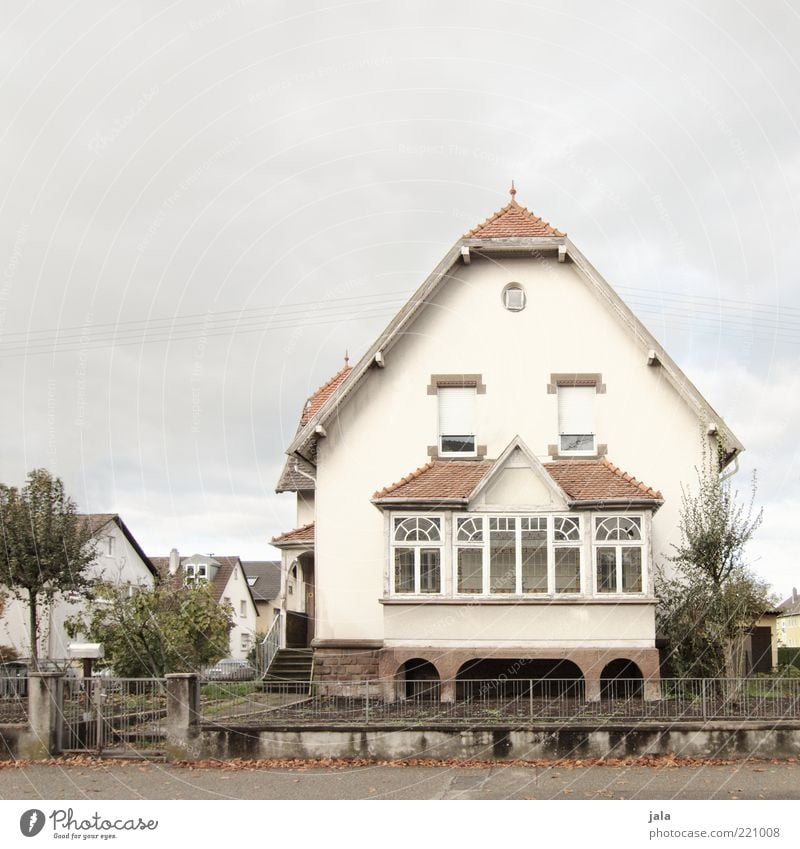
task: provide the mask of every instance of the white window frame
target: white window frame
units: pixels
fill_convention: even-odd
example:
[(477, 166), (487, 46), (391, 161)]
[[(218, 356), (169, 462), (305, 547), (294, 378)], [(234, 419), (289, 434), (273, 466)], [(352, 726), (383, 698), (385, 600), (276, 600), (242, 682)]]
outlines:
[[(558, 455), (563, 456), (595, 456), (597, 452), (597, 439), (595, 419), (596, 414), (595, 407), (596, 402), (594, 397), (597, 393), (596, 386), (576, 386), (560, 384), (556, 388), (557, 400), (558, 434)], [(562, 427), (562, 405), (566, 396), (565, 393), (571, 393), (581, 391), (591, 398), (591, 432), (581, 433), (567, 433)], [(564, 449), (562, 442), (563, 436), (591, 436), (592, 444), (590, 449)]]
[(185, 580), (186, 584), (198, 582), (208, 582), (208, 565), (201, 563), (202, 564), (189, 563), (184, 566)]
[[(584, 595), (585, 523), (582, 515), (565, 511), (554, 513), (478, 513), (454, 514), (451, 546), (452, 556), (452, 580), (453, 596), (462, 599), (478, 599), (512, 597), (551, 599), (577, 597)], [(546, 519), (547, 573), (547, 592), (522, 592), (522, 524), (521, 519)], [(490, 519), (514, 519), (515, 545), (515, 587), (513, 593), (491, 592)], [(483, 553), (482, 564), (482, 593), (467, 593), (458, 591), (458, 552), (460, 548), (480, 549)], [(555, 592), (555, 550), (571, 547), (578, 552), (579, 589), (575, 592)], [(459, 520), (480, 520), (483, 524), (483, 541), (478, 544), (458, 540)], [(579, 536), (577, 540), (561, 541), (556, 542), (554, 522), (558, 518), (565, 518), (576, 522)]]
[[(597, 598), (637, 597), (646, 596), (649, 591), (649, 556), (648, 539), (649, 529), (646, 516), (641, 513), (629, 513), (616, 511), (607, 513), (593, 513), (591, 517), (591, 560), (593, 593)], [(597, 540), (597, 524), (613, 518), (623, 518), (639, 521), (640, 540), (627, 542), (623, 540)], [(641, 590), (637, 592), (622, 590), (622, 552), (623, 548), (636, 548), (640, 549), (641, 567)], [(616, 588), (613, 592), (599, 591), (597, 552), (599, 548), (615, 548), (615, 570)]]
[[(390, 595), (400, 598), (419, 598), (423, 599), (442, 596), (444, 592), (445, 574), (445, 542), (446, 524), (444, 514), (422, 513), (393, 513), (389, 514), (389, 549), (388, 558)], [(411, 540), (395, 541), (395, 531), (397, 524), (407, 519), (421, 519), (423, 518), (438, 523), (439, 531), (439, 541)], [(414, 588), (412, 592), (397, 591), (395, 587), (395, 550), (399, 549), (410, 548), (414, 550)], [(439, 589), (435, 592), (421, 592), (421, 549), (439, 549)]]
[[(477, 456), (477, 436), (476, 432), (477, 404), (477, 386), (439, 386), (437, 390), (437, 446), (438, 456), (444, 458), (468, 458)], [(453, 392), (470, 393), (472, 405), (472, 412), (471, 433), (455, 434), (443, 433), (442, 416), (442, 403), (447, 394)], [(471, 451), (443, 451), (442, 442), (443, 438), (449, 436), (472, 436), (473, 446)]]
[(247, 604), (246, 600), (240, 600), (240, 607), (239, 614), (240, 618), (246, 618), (247, 614)]

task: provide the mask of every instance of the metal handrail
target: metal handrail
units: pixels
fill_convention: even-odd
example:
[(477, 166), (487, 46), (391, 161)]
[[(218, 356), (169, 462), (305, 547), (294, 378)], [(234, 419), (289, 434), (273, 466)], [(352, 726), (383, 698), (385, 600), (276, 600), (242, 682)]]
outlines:
[(282, 611), (278, 611), (278, 613), (274, 618), (269, 630), (262, 641), (258, 644), (257, 659), (259, 676), (263, 679), (267, 674), (270, 667), (280, 647), (280, 642)]

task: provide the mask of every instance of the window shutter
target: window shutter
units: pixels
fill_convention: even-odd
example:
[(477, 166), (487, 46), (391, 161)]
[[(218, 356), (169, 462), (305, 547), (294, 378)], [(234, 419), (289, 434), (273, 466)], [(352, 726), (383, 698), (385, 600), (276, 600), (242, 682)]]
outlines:
[(439, 435), (458, 435), (462, 436), (475, 434), (475, 399), (476, 391), (474, 387), (440, 387), (438, 391), (439, 415)]
[(594, 434), (593, 410), (594, 396), (596, 392), (595, 387), (581, 387), (559, 386), (557, 392), (558, 402), (559, 434)]

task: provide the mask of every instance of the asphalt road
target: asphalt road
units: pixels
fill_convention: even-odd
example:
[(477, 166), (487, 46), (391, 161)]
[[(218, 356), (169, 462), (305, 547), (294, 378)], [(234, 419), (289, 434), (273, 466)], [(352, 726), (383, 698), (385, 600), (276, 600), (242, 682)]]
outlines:
[(33, 766), (0, 769), (0, 799), (37, 799), (259, 799), (572, 799), (800, 799), (800, 763), (747, 762), (734, 766), (710, 766), (646, 767), (642, 766), (542, 767), (495, 766), (483, 768), (366, 766), (357, 768), (259, 769), (194, 769), (157, 764), (113, 764), (93, 766)]

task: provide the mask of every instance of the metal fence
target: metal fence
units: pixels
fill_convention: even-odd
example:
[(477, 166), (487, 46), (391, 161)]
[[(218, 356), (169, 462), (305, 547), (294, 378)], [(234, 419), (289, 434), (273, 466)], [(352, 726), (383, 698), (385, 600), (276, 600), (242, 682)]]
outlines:
[(167, 701), (165, 680), (149, 678), (127, 679), (102, 677), (93, 679), (67, 679), (63, 680), (61, 734), (59, 748), (63, 751), (89, 751), (98, 752), (112, 750), (126, 752), (159, 748), (164, 742)]
[(0, 674), (0, 723), (12, 723), (25, 722), (27, 718), (27, 703), (28, 683), (27, 674), (20, 675), (16, 674)]
[(616, 679), (603, 682), (599, 699), (587, 701), (583, 679), (412, 681), (380, 681), (314, 682), (309, 695), (298, 695), (289, 684), (257, 682), (247, 684), (205, 685), (200, 694), (203, 721), (223, 725), (325, 724), (330, 725), (408, 724), (475, 725), (529, 725), (544, 721), (605, 723), (617, 721), (760, 720), (800, 720), (800, 679), (751, 679), (663, 679), (655, 693), (660, 698), (646, 698), (642, 679)]

